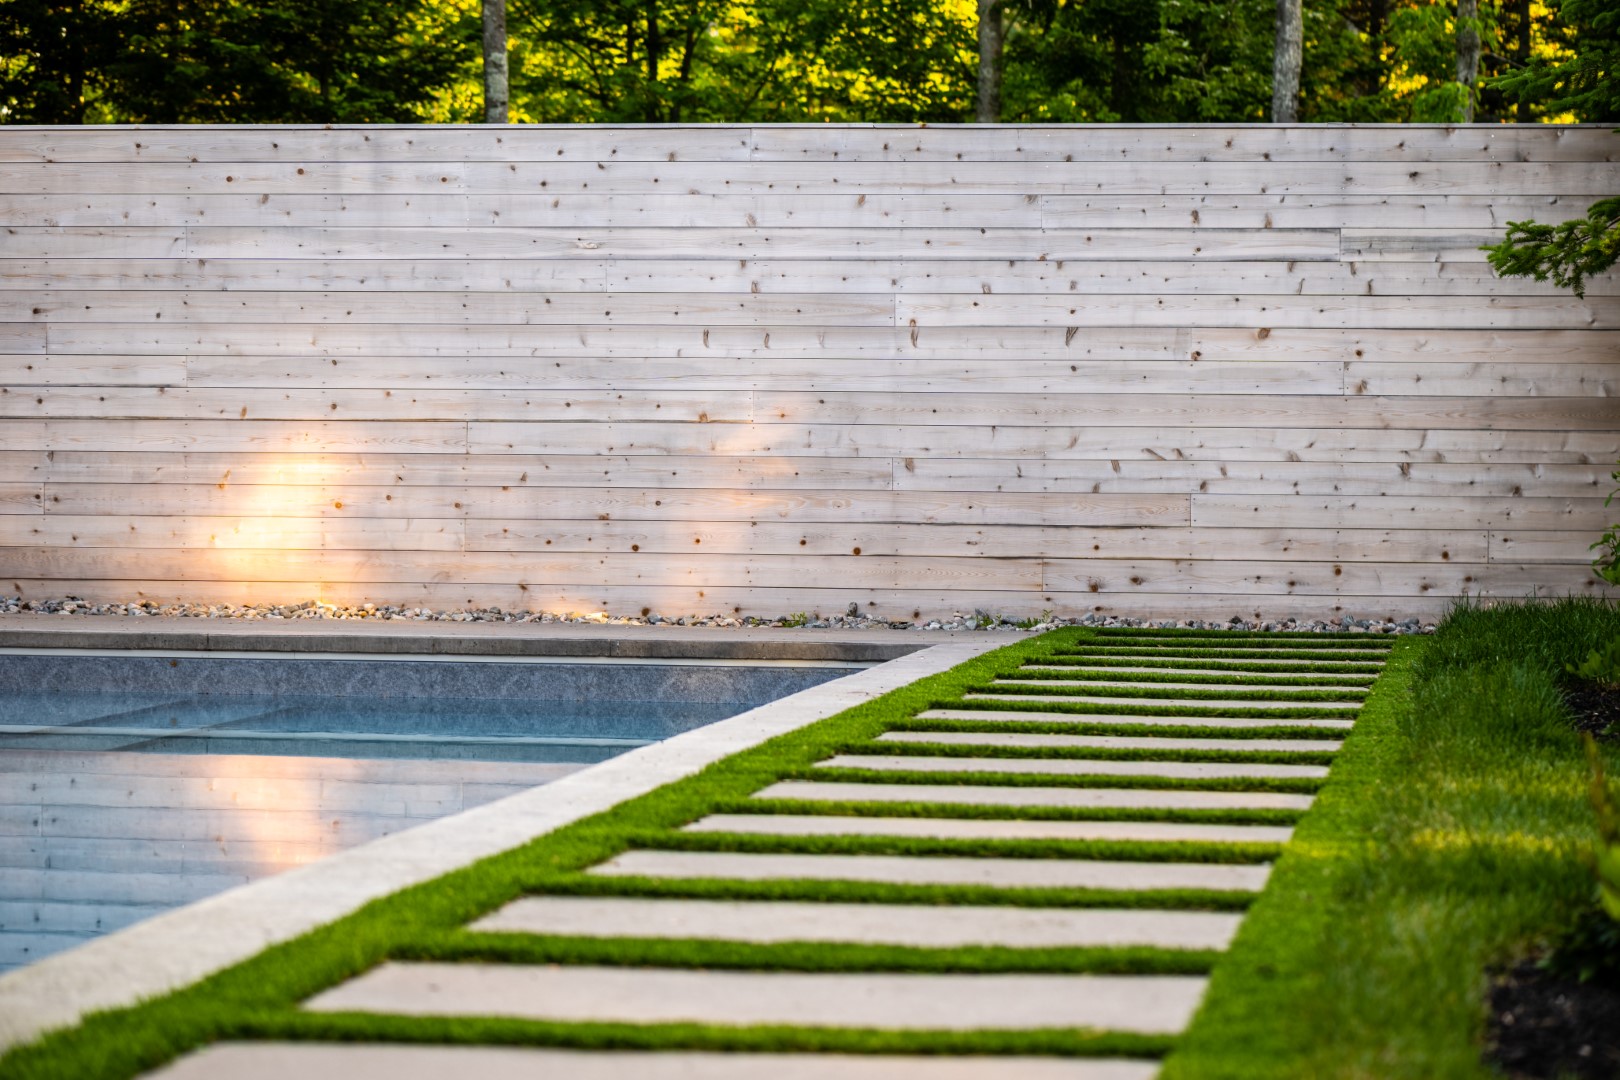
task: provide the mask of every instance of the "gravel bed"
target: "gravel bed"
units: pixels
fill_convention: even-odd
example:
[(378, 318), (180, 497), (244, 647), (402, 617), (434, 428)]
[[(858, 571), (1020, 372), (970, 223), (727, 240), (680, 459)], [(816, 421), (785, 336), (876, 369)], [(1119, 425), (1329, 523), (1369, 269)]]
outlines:
[(965, 630), (1039, 632), (1065, 626), (1281, 631), (1285, 632), (1359, 631), (1375, 634), (1431, 633), (1435, 624), (1413, 619), (1394, 621), (1379, 619), (1296, 620), (1256, 621), (1235, 617), (1226, 621), (1146, 619), (1089, 614), (1073, 619), (1046, 614), (1021, 619), (982, 610), (929, 620), (890, 620), (859, 614), (855, 603), (842, 614), (798, 613), (771, 619), (718, 615), (668, 617), (655, 612), (634, 616), (611, 615), (605, 612), (516, 612), (493, 608), (445, 610), (386, 605), (343, 606), (314, 601), (282, 605), (95, 603), (74, 597), (40, 600), (0, 596), (0, 614), (79, 615), (142, 617), (152, 616), (273, 621), (305, 619), (378, 621), (516, 623), (562, 623), (635, 626), (668, 624), (686, 626), (836, 629)]

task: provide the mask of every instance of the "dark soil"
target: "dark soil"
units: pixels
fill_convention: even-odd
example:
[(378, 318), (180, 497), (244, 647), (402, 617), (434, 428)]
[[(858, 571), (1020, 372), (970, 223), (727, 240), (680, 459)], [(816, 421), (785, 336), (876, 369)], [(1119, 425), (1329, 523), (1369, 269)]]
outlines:
[(1576, 717), (1576, 727), (1578, 731), (1589, 733), (1599, 742), (1620, 742), (1620, 688), (1593, 682), (1579, 682), (1565, 688), (1564, 694), (1566, 702)]
[(1542, 970), (1534, 961), (1525, 961), (1496, 979), (1490, 989), (1486, 1060), (1516, 1080), (1558, 1080), (1567, 1076), (1583, 1080), (1613, 1080), (1620, 1075), (1620, 989), (1594, 981), (1583, 983)]

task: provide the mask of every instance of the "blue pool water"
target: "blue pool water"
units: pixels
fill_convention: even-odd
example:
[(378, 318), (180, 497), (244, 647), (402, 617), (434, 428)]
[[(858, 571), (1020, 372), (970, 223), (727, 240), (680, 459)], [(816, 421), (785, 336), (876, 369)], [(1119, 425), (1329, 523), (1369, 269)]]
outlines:
[(553, 781), (594, 763), (846, 674), (851, 666), (674, 663), (508, 662), (22, 653), (0, 653), (0, 973), (167, 910), (419, 824)]
[(849, 667), (805, 665), (541, 662), (11, 654), (0, 655), (0, 749), (86, 750), (178, 754), (211, 753), (589, 763), (712, 722), (848, 673)]

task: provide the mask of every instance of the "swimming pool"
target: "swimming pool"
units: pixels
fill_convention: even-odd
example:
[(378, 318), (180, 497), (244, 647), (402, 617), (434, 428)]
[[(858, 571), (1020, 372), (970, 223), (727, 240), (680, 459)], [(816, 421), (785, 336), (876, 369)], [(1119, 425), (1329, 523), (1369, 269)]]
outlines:
[(850, 662), (654, 660), (537, 657), (521, 659), (118, 653), (12, 650), (0, 652), (0, 972), (170, 909), (424, 822), (549, 782), (597, 762), (869, 666)]

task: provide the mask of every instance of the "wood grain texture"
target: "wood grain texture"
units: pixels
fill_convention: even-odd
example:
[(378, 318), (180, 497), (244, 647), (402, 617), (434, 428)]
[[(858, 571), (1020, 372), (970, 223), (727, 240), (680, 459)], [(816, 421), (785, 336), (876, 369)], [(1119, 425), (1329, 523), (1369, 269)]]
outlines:
[(0, 127), (0, 592), (106, 600), (338, 602), (685, 615), (863, 611), (906, 620), (982, 610), (1019, 618), (1046, 610), (1162, 618), (1438, 616), (1457, 596), (1604, 595), (1586, 547), (1614, 517), (1602, 504), (1620, 448), (1620, 274), (1594, 277), (1583, 300), (1547, 284), (1495, 277), (1480, 251), (1511, 220), (1568, 221), (1620, 183), (1620, 141), (1603, 126), (1104, 127), (760, 125), (736, 127)]

